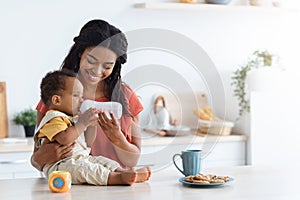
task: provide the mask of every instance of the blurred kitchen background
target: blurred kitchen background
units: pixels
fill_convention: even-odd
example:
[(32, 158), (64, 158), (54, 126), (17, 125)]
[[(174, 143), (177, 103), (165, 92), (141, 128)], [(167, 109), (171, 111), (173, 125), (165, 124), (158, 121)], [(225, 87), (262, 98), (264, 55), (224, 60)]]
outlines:
[[(0, 12), (1, 35), (0, 40), (0, 82), (6, 82), (9, 137), (24, 137), (23, 127), (15, 125), (12, 121), (14, 114), (29, 107), (34, 108), (39, 100), (39, 86), (41, 79), (48, 71), (58, 69), (73, 43), (72, 39), (78, 34), (81, 27), (89, 20), (97, 18), (106, 20), (126, 33), (146, 28), (152, 28), (170, 31), (181, 35), (197, 44), (203, 51), (199, 52), (205, 62), (212, 63), (217, 70), (221, 79), (223, 87), (219, 87), (212, 85), (205, 87), (205, 77), (201, 80), (195, 80), (194, 73), (183, 70), (183, 63), (164, 52), (152, 51), (130, 52), (128, 60), (123, 69), (124, 76), (137, 67), (152, 65), (163, 65), (175, 69), (187, 79), (194, 90), (226, 94), (223, 98), (214, 99), (214, 112), (219, 116), (224, 116), (227, 120), (235, 123), (233, 132), (247, 135), (255, 129), (255, 133), (266, 132), (271, 133), (260, 137), (257, 141), (264, 141), (279, 132), (275, 137), (281, 137), (295, 131), (299, 133), (297, 122), (299, 118), (299, 91), (297, 87), (299, 83), (300, 27), (300, 3), (296, 0), (262, 0), (266, 4), (262, 7), (251, 7), (248, 0), (232, 0), (229, 5), (204, 9), (188, 9), (184, 6), (172, 8), (161, 4), (158, 9), (147, 9), (147, 6), (156, 3), (179, 2), (175, 0), (91, 0), (86, 1), (72, 0), (58, 1), (60, 0), (46, 1), (29, 0), (25, 1), (9, 0), (11, 1), (1, 1)], [(233, 93), (232, 79), (233, 73), (239, 66), (245, 64), (249, 56), (256, 50), (266, 50), (280, 57), (278, 65), (282, 71), (271, 93), (265, 96), (258, 92), (252, 96), (255, 97), (253, 110), (256, 116), (255, 120), (250, 121), (250, 116), (244, 116), (244, 121), (235, 121), (238, 117), (238, 102)], [(146, 109), (151, 106), (152, 96), (141, 90), (140, 97)], [(272, 2), (278, 2), (280, 7), (274, 7)], [(251, 127), (254, 123), (264, 128)], [(277, 86), (282, 84), (282, 87), (276, 91)], [(172, 78), (167, 74), (162, 75), (167, 78)], [(191, 118), (196, 118), (191, 111)], [(139, 35), (147, 41), (147, 37)], [(146, 3), (139, 8), (140, 3)], [(150, 78), (156, 74), (149, 74)], [(225, 110), (221, 108), (225, 105)]]

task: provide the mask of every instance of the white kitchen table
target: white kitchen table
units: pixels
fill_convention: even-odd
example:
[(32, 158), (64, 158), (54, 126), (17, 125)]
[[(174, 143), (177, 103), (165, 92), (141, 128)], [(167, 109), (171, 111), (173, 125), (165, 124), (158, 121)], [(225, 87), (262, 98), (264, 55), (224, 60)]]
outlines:
[(177, 180), (183, 176), (172, 166), (162, 170), (153, 173), (149, 181), (142, 183), (137, 183), (132, 186), (102, 186), (80, 185), (72, 185), (71, 191), (67, 193), (53, 193), (49, 191), (46, 179), (42, 178), (6, 180), (0, 180), (0, 199), (10, 200), (11, 199), (39, 199), (44, 200), (49, 199), (57, 200), (62, 199), (66, 200), (87, 199), (108, 199), (112, 200), (131, 199), (129, 200), (140, 199), (144, 200), (151, 199), (182, 199), (186, 200), (190, 199), (205, 200), (215, 199), (226, 200), (246, 200), (251, 199), (260, 200), (293, 200), (300, 199), (300, 192), (299, 181), (300, 179), (299, 166), (286, 165), (288, 166), (277, 168), (273, 166), (268, 167), (246, 166), (223, 168), (205, 169), (202, 173), (214, 173), (218, 175), (227, 175), (236, 179), (231, 184), (218, 187), (205, 188), (197, 187), (190, 187), (184, 186)]

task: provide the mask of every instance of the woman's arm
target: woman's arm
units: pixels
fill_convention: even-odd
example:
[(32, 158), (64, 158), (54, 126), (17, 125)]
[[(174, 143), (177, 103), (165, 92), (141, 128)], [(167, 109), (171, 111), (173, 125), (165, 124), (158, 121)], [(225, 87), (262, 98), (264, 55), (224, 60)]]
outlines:
[(132, 137), (131, 142), (128, 142), (123, 133), (121, 134), (123, 139), (116, 142), (115, 150), (118, 157), (121, 162), (126, 166), (131, 167), (135, 167), (138, 161), (140, 156), (141, 142), (141, 134), (139, 124), (139, 116), (136, 116), (133, 120), (133, 122), (131, 126), (131, 131)]
[[(45, 164), (55, 162), (71, 155), (75, 143), (70, 144), (65, 146), (63, 146), (57, 143), (50, 143), (50, 141), (46, 141), (38, 148), (34, 147), (32, 156), (31, 157), (31, 162), (32, 166), (41, 171), (42, 171), (43, 168)], [(38, 111), (37, 114), (37, 127), (44, 116), (44, 114), (43, 113)], [(36, 135), (33, 137), (37, 137)]]
[[(46, 164), (55, 162), (67, 157), (71, 155), (75, 144), (74, 140), (65, 140), (66, 143), (62, 143), (66, 145), (63, 145), (57, 142), (51, 142), (47, 139), (45, 139), (42, 144), (37, 149), (36, 145), (33, 150), (33, 153), (31, 157), (31, 162), (32, 166), (41, 171), (42, 171), (43, 166)], [(38, 111), (37, 114), (37, 127), (40, 123), (40, 122), (44, 116), (43, 112)], [(37, 135), (33, 136), (35, 137), (34, 141), (38, 140), (36, 139)], [(64, 140), (60, 138), (59, 140)]]
[(108, 119), (105, 113), (100, 111), (99, 116), (99, 123), (102, 128), (102, 129), (105, 134), (114, 145), (115, 150), (117, 155), (119, 159), (122, 163), (123, 164), (129, 167), (133, 167), (137, 164), (140, 154), (141, 140), (140, 135), (139, 120), (139, 116), (134, 117), (133, 119), (133, 123), (131, 124), (132, 138), (131, 142), (128, 142), (126, 138), (122, 132), (120, 126), (118, 122), (112, 113), (111, 112), (111, 116), (112, 120)]
[(75, 143), (72, 143), (68, 145), (61, 145), (57, 143), (50, 143), (50, 141), (46, 141), (38, 148), (34, 147), (33, 153), (31, 157), (31, 162), (32, 166), (41, 171), (42, 171), (43, 168), (45, 164), (55, 162), (71, 155), (74, 147)]

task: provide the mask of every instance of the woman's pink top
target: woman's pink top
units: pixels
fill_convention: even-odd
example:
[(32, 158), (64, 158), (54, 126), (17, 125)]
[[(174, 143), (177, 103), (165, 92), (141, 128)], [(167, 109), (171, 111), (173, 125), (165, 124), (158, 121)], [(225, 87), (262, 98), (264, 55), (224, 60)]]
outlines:
[[(122, 164), (117, 155), (115, 151), (113, 143), (109, 140), (103, 132), (100, 126), (98, 125), (96, 138), (94, 142), (91, 147), (91, 155), (98, 156), (100, 155), (114, 160), (118, 162), (119, 162), (122, 167), (127, 167)], [(138, 115), (143, 109), (143, 107), (140, 101), (136, 95), (128, 86), (124, 85), (125, 95), (128, 100), (130, 114), (134, 117)], [(132, 137), (131, 134), (131, 125), (133, 122), (132, 117), (128, 115), (123, 114), (121, 118), (119, 120), (120, 126), (121, 124), (121, 129), (128, 142), (131, 142)], [(48, 107), (40, 100), (40, 101), (35, 109), (44, 114), (48, 111)], [(110, 100), (106, 98), (105, 98), (96, 98), (95, 101), (102, 102), (106, 102)]]

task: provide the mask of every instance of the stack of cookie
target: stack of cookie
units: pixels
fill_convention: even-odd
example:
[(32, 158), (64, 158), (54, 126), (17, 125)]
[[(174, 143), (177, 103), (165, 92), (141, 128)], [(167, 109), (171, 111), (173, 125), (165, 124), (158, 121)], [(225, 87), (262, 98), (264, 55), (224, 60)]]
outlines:
[(227, 176), (217, 176), (213, 174), (209, 174), (205, 175), (201, 174), (197, 174), (193, 176), (189, 176), (185, 177), (185, 181), (187, 182), (198, 183), (205, 184), (220, 183), (224, 183), (229, 181), (229, 177)]

